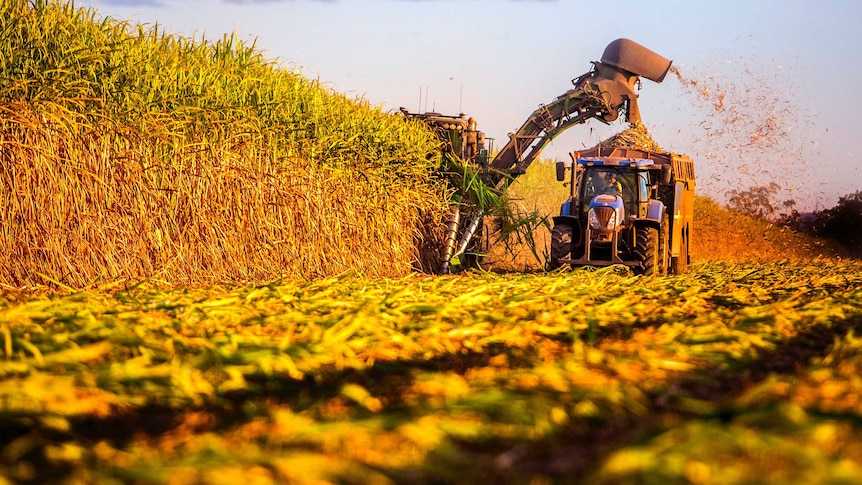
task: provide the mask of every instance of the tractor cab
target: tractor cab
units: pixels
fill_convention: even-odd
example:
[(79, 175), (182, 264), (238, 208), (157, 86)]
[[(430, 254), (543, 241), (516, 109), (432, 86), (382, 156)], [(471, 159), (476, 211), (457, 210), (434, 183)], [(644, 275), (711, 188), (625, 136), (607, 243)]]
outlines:
[[(575, 216), (583, 220), (589, 220), (591, 209), (613, 205), (608, 196), (615, 196), (620, 199), (620, 225), (629, 217), (640, 218), (646, 217), (649, 207), (651, 182), (649, 171), (655, 167), (653, 160), (625, 158), (602, 157), (600, 158), (579, 158), (574, 160), (574, 168), (571, 175), (571, 192), (568, 200), (561, 209), (561, 215)], [(564, 179), (566, 170), (572, 167), (571, 163), (558, 162), (558, 180)]]

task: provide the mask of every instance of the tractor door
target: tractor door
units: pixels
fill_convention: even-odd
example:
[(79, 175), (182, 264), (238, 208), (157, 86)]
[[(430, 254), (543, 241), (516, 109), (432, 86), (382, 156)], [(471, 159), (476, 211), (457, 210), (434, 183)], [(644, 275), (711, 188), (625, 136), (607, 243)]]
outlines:
[(638, 191), (636, 204), (637, 206), (637, 210), (633, 212), (639, 218), (645, 218), (647, 217), (650, 201), (648, 172), (642, 171), (637, 173), (637, 189)]

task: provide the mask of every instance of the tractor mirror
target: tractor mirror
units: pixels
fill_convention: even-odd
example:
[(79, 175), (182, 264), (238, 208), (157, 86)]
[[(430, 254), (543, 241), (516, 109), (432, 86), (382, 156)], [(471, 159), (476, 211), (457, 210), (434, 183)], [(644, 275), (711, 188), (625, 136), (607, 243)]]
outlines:
[(566, 177), (566, 170), (568, 164), (562, 161), (558, 161), (556, 164), (556, 177), (557, 181), (561, 182), (565, 181)]

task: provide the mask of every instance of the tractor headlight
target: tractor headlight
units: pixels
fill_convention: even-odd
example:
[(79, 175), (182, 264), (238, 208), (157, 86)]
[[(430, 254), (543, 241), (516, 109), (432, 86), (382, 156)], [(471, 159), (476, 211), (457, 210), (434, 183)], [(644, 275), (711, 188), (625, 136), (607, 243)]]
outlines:
[(613, 230), (616, 225), (616, 211), (611, 207), (594, 207), (588, 211), (588, 222), (591, 229), (596, 229)]
[(588, 221), (590, 228), (594, 229), (599, 228), (598, 220), (594, 209), (590, 209), (588, 213)]

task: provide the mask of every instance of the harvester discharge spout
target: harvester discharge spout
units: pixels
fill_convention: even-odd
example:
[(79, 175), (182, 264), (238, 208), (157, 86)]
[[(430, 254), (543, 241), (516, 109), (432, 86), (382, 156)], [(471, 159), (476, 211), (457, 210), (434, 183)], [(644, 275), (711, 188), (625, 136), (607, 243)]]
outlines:
[(593, 62), (593, 69), (573, 80), (574, 87), (548, 104), (540, 106), (525, 122), (518, 131), (509, 135), (509, 141), (491, 162), (485, 180), (488, 185), (501, 188), (507, 185), (516, 177), (524, 173), (527, 168), (537, 157), (546, 144), (562, 131), (574, 125), (583, 123), (592, 118), (608, 123), (617, 119), (621, 111), (625, 111), (629, 123), (641, 122), (635, 89), (640, 76), (660, 84), (671, 67), (671, 61), (629, 39), (617, 39), (606, 47), (600, 61)]

